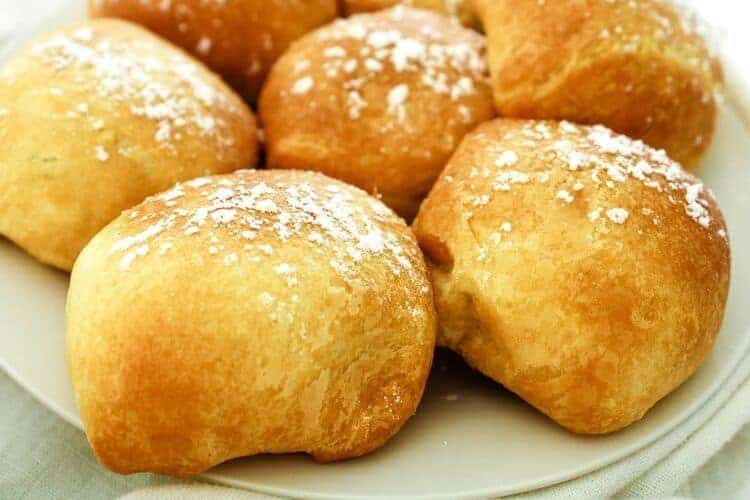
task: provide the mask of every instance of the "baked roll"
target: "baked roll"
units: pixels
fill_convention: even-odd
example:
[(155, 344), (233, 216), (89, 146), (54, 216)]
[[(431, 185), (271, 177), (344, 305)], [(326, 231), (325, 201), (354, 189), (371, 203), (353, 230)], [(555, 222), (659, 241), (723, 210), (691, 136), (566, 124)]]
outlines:
[(96, 20), (57, 31), (31, 44), (8, 63), (0, 73), (0, 207), (0, 232), (43, 262), (68, 271), (88, 240), (122, 211), (181, 180), (255, 166), (258, 149), (255, 120), (250, 110), (228, 86), (193, 59), (137, 26), (120, 21)]
[(458, 19), (467, 27), (475, 27), (479, 24), (474, 11), (473, 0), (343, 0), (343, 8), (345, 16), (357, 13), (377, 11), (386, 8), (401, 4), (423, 9), (433, 10)]
[(524, 0), (477, 0), (477, 9), (488, 38), (489, 61), (496, 109), (501, 116), (519, 118), (564, 119), (579, 123), (603, 124), (616, 131), (641, 140), (654, 147), (665, 149), (671, 158), (681, 163), (684, 168), (694, 171), (712, 139), (717, 111), (715, 92), (722, 80), (720, 65), (710, 52), (701, 34), (702, 30), (695, 20), (676, 8), (671, 0), (559, 0), (543, 2)]
[(287, 48), (291, 42), (305, 33), (334, 19), (338, 13), (337, 0), (224, 0), (220, 1), (188, 0), (88, 0), (91, 15), (96, 17), (105, 16), (126, 19), (145, 26), (154, 32), (189, 51), (222, 76), (249, 102), (255, 103), (263, 82), (272, 64)]
[(485, 61), (483, 37), (435, 13), (400, 6), (373, 14), (362, 14), (338, 21), (304, 37), (290, 47), (273, 68), (261, 96), (259, 114), (265, 129), (267, 160), (271, 168), (312, 169), (346, 181), (381, 196), (384, 202), (404, 217), (411, 218), (451, 154), (465, 133), (492, 116), (492, 103)]
[(616, 431), (641, 418), (649, 408), (680, 385), (697, 369), (711, 348), (722, 321), (730, 278), (730, 254), (725, 224), (710, 190), (660, 151), (599, 126), (579, 126), (567, 123), (499, 119), (485, 124), (466, 137), (422, 206), (413, 227), (431, 267), (440, 327), (437, 342), (461, 354), (469, 364), (512, 391), (569, 430), (589, 435)]
[(77, 402), (92, 449), (104, 465), (119, 473), (147, 471), (185, 478), (231, 458), (261, 453), (305, 452), (322, 462), (358, 456), (382, 446), (414, 413), (424, 388), (433, 356), (436, 322), (430, 282), (421, 252), (408, 226), (381, 203), (360, 190), (316, 173), (268, 170), (194, 179), (149, 199), (118, 217), (88, 244), (73, 269), (67, 308), (67, 346), (70, 371)]

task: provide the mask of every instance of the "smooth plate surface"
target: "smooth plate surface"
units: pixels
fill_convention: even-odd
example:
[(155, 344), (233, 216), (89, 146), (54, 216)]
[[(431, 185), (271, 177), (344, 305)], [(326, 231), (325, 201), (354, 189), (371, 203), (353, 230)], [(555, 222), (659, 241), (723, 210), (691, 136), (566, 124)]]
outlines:
[[(421, 409), (400, 434), (381, 450), (358, 460), (320, 466), (304, 456), (267, 456), (236, 460), (213, 469), (206, 477), (215, 481), (267, 493), (309, 498), (393, 496), (410, 497), (457, 497), (499, 495), (529, 490), (569, 479), (611, 463), (649, 444), (685, 419), (711, 395), (734, 368), (750, 342), (750, 204), (750, 135), (730, 106), (724, 106), (715, 143), (700, 173), (714, 190), (728, 222), (733, 254), (733, 280), (725, 323), (712, 354), (693, 378), (655, 407), (641, 422), (611, 436), (584, 438), (567, 433), (502, 388), (466, 368), (460, 360), (447, 353), (439, 353)], [(0, 240), (0, 366), (37, 398), (74, 425), (80, 427), (65, 365), (64, 346), (64, 310), (68, 276), (40, 265), (5, 240)], [(79, 3), (24, 32), (20, 38), (83, 16)]]

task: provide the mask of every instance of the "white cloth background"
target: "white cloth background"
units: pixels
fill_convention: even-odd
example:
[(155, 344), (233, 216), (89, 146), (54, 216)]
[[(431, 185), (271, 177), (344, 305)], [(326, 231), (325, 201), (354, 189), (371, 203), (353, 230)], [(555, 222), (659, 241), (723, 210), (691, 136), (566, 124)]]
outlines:
[[(741, 499), (750, 498), (750, 426), (746, 425), (750, 420), (750, 351), (737, 370), (710, 401), (680, 426), (647, 448), (609, 467), (569, 482), (518, 497), (525, 499), (550, 499), (616, 496), (621, 497), (665, 497), (676, 495), (683, 497)], [(125, 493), (128, 500), (155, 499), (205, 499), (218, 498), (236, 500), (265, 498), (252, 493), (194, 483), (177, 483), (149, 475), (124, 478), (104, 471), (91, 455), (82, 433), (66, 424), (37, 403), (4, 375), (0, 373), (0, 498), (113, 498)], [(750, 36), (745, 25), (750, 16), (750, 5), (732, 0), (695, 0), (709, 21), (722, 27), (726, 42), (736, 47), (750, 47)], [(41, 16), (60, 0), (0, 0), (0, 52), (4, 38), (11, 35), (17, 24), (34, 16)], [(726, 62), (727, 78), (730, 82), (741, 77), (750, 82), (750, 66), (740, 56)], [(750, 95), (730, 95), (730, 99), (750, 103)], [(744, 115), (750, 125), (750, 105)]]

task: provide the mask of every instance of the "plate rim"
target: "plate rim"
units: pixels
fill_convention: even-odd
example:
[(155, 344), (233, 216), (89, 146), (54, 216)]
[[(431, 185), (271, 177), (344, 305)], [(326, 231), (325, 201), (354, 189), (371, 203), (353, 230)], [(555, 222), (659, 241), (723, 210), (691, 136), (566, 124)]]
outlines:
[[(448, 494), (384, 495), (363, 495), (327, 494), (315, 492), (304, 492), (231, 477), (210, 470), (194, 477), (213, 483), (262, 494), (281, 496), (285, 498), (334, 499), (359, 499), (406, 498), (415, 500), (424, 499), (461, 499), (503, 496), (535, 491), (572, 481), (616, 463), (646, 448), (676, 429), (714, 398), (725, 381), (735, 373), (740, 365), (750, 354), (750, 325), (746, 325), (743, 345), (732, 361), (732, 366), (711, 384), (702, 397), (689, 404), (669, 426), (647, 438), (636, 441), (584, 466), (562, 473), (550, 474), (533, 480), (533, 484), (521, 484), (513, 488), (493, 487)], [(742, 60), (741, 46), (730, 44), (724, 38), (719, 55), (725, 74), (724, 94), (725, 106), (735, 113), (746, 132), (750, 135), (750, 71), (742, 72), (739, 64)], [(79, 416), (70, 412), (30, 383), (6, 360), (4, 352), (0, 349), (0, 367), (13, 382), (17, 384), (45, 408), (86, 435)], [(0, 48), (0, 59), (12, 50), (27, 43), (32, 39), (29, 34), (46, 21), (56, 18), (65, 4), (64, 0), (59, 2), (45, 15), (22, 22), (9, 34), (6, 45)], [(673, 391), (679, 390), (694, 374)]]

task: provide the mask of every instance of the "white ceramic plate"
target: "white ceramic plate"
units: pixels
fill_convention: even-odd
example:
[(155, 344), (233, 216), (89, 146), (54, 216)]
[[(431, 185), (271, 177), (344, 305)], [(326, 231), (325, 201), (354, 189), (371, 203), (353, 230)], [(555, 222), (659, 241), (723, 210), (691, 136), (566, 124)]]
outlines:
[[(492, 382), (468, 370), (458, 358), (446, 353), (439, 354), (423, 403), (416, 415), (388, 445), (371, 455), (344, 463), (317, 465), (305, 456), (266, 456), (236, 460), (214, 469), (204, 476), (217, 482), (277, 495), (313, 498), (348, 497), (458, 497), (493, 496), (526, 491), (570, 479), (604, 466), (642, 448), (683, 421), (710, 397), (733, 369), (750, 344), (750, 216), (750, 167), (750, 134), (731, 106), (724, 106), (716, 140), (701, 172), (705, 180), (715, 191), (728, 222), (733, 252), (733, 280), (725, 323), (712, 354), (698, 372), (677, 391), (662, 401), (640, 422), (619, 433), (604, 437), (582, 437), (569, 434)], [(40, 265), (5, 240), (0, 240), (0, 364), (12, 377), (45, 404), (75, 426), (81, 427), (70, 387), (64, 356), (64, 308), (68, 276)], [(49, 16), (52, 21), (34, 26), (18, 39), (83, 16), (79, 4)]]

